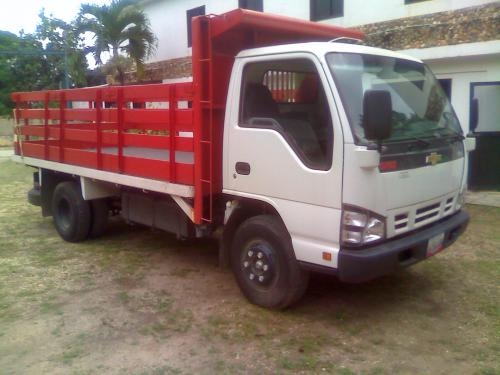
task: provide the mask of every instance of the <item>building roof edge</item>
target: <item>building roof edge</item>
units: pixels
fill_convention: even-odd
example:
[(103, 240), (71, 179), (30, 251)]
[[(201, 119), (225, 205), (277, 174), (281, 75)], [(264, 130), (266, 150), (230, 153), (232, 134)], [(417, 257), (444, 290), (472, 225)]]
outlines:
[(493, 40), (491, 41), (477, 42), (443, 46), (432, 47), (419, 49), (414, 49), (398, 50), (398, 52), (413, 56), (424, 61), (438, 60), (462, 57), (475, 57), (493, 55), (500, 55), (500, 40)]

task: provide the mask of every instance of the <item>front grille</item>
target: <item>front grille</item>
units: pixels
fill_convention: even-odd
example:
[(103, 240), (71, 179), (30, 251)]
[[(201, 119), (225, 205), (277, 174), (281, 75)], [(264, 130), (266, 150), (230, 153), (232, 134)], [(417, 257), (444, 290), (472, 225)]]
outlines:
[(392, 229), (394, 236), (420, 227), (430, 223), (450, 214), (453, 212), (455, 197), (453, 196), (449, 196), (440, 200), (420, 206), (416, 206), (409, 208), (405, 211), (400, 211), (396, 213), (393, 219), (393, 227)]
[(439, 215), (440, 207), (440, 203), (437, 203), (430, 205), (416, 210), (415, 221), (416, 224), (426, 221), (434, 217)]
[(394, 226), (396, 230), (401, 230), (407, 227), (408, 225), (408, 214), (398, 214), (400, 215), (396, 215), (395, 218)]
[(445, 214), (450, 212), (452, 210), (454, 201), (453, 197), (447, 199), (445, 204), (444, 211)]

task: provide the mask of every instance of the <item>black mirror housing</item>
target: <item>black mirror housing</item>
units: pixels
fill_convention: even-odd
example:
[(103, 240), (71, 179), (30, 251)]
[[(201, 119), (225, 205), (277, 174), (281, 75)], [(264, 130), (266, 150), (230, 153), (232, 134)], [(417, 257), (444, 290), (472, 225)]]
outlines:
[(385, 90), (368, 90), (364, 93), (363, 104), (363, 125), (365, 133), (365, 138), (371, 140), (381, 141), (390, 137), (391, 133), (392, 109), (392, 102), (390, 93)]

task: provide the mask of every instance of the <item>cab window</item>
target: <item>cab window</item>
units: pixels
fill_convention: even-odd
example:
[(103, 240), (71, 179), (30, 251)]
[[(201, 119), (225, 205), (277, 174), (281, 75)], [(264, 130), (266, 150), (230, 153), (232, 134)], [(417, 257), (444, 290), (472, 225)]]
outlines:
[(333, 134), (330, 113), (327, 103), (325, 94), (314, 63), (307, 59), (291, 59), (285, 60), (250, 63), (245, 67), (242, 85), (242, 102), (240, 106), (240, 126), (271, 129), (280, 133), (304, 164), (309, 168), (321, 170), (329, 170), (332, 162)]

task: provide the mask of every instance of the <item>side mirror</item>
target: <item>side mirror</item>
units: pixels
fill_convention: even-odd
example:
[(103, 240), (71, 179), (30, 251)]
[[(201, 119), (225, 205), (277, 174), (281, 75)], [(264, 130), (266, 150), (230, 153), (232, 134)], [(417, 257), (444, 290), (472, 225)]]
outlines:
[(479, 119), (479, 106), (478, 99), (474, 97), (471, 101), (470, 116), (470, 132), (473, 133), (477, 127)]
[(392, 100), (389, 92), (384, 90), (368, 90), (364, 93), (363, 104), (363, 125), (365, 133), (365, 138), (372, 140), (381, 141), (390, 137), (391, 133), (392, 109)]

